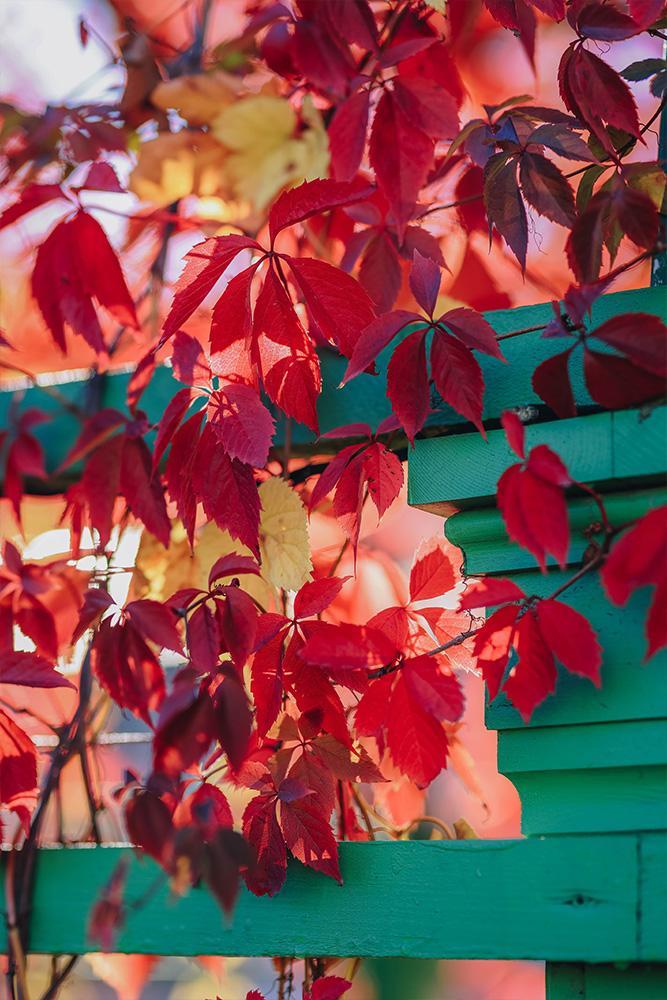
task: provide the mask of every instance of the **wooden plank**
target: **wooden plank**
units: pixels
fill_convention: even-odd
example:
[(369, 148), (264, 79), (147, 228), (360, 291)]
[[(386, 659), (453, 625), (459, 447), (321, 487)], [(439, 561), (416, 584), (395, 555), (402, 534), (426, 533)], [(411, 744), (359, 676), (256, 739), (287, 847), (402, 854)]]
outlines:
[[(647, 588), (636, 592), (622, 609), (610, 604), (603, 593), (596, 575), (590, 574), (580, 580), (563, 596), (563, 600), (586, 613), (603, 646), (602, 687), (597, 689), (587, 680), (560, 669), (556, 692), (535, 709), (529, 725), (534, 728), (545, 726), (667, 718), (667, 651), (660, 651), (646, 663), (642, 662), (646, 645), (644, 625), (652, 592)], [(522, 728), (526, 725), (502, 692), (486, 710), (487, 727), (500, 730)], [(568, 575), (557, 571), (542, 576), (539, 572), (510, 574), (512, 578), (529, 594), (544, 596), (551, 593)]]
[(527, 835), (602, 833), (667, 830), (667, 766), (645, 766), (586, 770), (568, 770), (512, 773), (510, 777), (520, 795), (522, 810), (522, 832)]
[[(532, 554), (509, 540), (501, 513), (494, 506), (460, 511), (445, 520), (444, 528), (447, 538), (464, 551), (466, 573), (471, 575), (503, 573), (517, 570), (536, 569), (536, 563)], [(612, 524), (623, 525), (635, 520), (649, 510), (667, 503), (667, 487), (658, 487), (644, 490), (607, 494), (604, 499), (608, 515)], [(579, 498), (568, 501), (571, 541), (567, 565), (579, 564), (589, 543), (586, 529), (599, 519), (599, 508), (590, 498)], [(548, 566), (555, 567), (555, 561), (549, 557)]]
[(579, 965), (546, 963), (546, 1000), (663, 1000), (667, 995), (667, 965), (633, 965), (626, 967)]
[[(563, 458), (573, 478), (579, 481), (603, 485), (613, 483), (616, 489), (622, 481), (653, 476), (664, 478), (667, 452), (667, 408), (662, 405), (643, 418), (638, 410), (616, 413), (599, 413), (526, 426), (526, 449), (545, 443)], [(478, 434), (449, 435), (418, 440), (409, 456), (408, 498), (409, 504), (437, 513), (446, 514), (462, 507), (493, 502), (498, 480), (502, 473), (518, 459), (508, 446), (504, 432), (499, 429), (488, 432), (487, 442)]]
[[(667, 853), (664, 834), (654, 833), (646, 833), (639, 836), (639, 872), (640, 882), (638, 920), (638, 945), (640, 958), (651, 962), (663, 958), (667, 949), (667, 921), (665, 917), (665, 891), (667, 887)], [(667, 987), (663, 995), (667, 996)]]
[[(374, 427), (391, 412), (386, 393), (386, 368), (392, 352), (391, 346), (378, 359), (378, 376), (362, 375), (343, 388), (339, 388), (347, 362), (330, 351), (320, 351), (324, 389), (318, 401), (320, 429), (323, 433), (342, 424), (360, 421), (368, 422)], [(558, 338), (544, 340), (537, 332), (508, 340), (502, 346), (510, 366), (485, 356), (479, 357), (487, 384), (484, 419), (495, 420), (505, 408), (523, 404), (539, 405), (540, 401), (532, 389), (530, 378), (535, 367), (543, 360), (563, 349)], [(24, 394), (22, 406), (38, 406), (55, 418), (34, 429), (44, 447), (49, 471), (57, 467), (72, 445), (79, 423), (47, 395), (24, 379), (17, 380), (0, 382), (0, 426), (6, 426), (13, 393), (18, 391)], [(89, 412), (100, 406), (117, 408), (124, 412), (129, 373), (125, 371), (109, 373), (91, 383), (88, 369), (39, 376), (43, 384), (56, 384), (68, 401)], [(667, 306), (662, 289), (648, 288), (604, 295), (593, 305), (592, 324), (598, 324), (621, 312), (643, 311), (667, 317)], [(547, 303), (486, 313), (486, 317), (499, 335), (548, 322), (552, 316), (551, 304)], [(141, 404), (151, 422), (158, 420), (170, 399), (181, 386), (167, 367), (159, 367), (152, 377)], [(592, 402), (584, 388), (580, 360), (571, 364), (574, 394), (578, 405), (589, 406)], [(429, 425), (459, 428), (466, 426), (465, 421), (449, 407), (443, 406), (442, 411), (430, 418)], [(313, 450), (314, 437), (304, 426), (293, 424), (291, 430), (293, 447)], [(275, 444), (282, 443), (280, 420)]]
[[(505, 841), (344, 843), (340, 850), (344, 886), (297, 864), (291, 864), (285, 888), (274, 898), (257, 898), (243, 891), (231, 922), (226, 925), (216, 904), (204, 888), (193, 890), (182, 901), (170, 902), (167, 891), (158, 891), (144, 907), (131, 913), (115, 950), (125, 953), (255, 955), (347, 955), (425, 958), (544, 958), (561, 961), (632, 961), (637, 955), (638, 855), (636, 836), (601, 837), (589, 836)], [(89, 948), (84, 927), (91, 906), (122, 854), (131, 855), (128, 847), (46, 849), (40, 852), (31, 927), (31, 950), (38, 953), (80, 953)], [(139, 899), (153, 883), (157, 869), (153, 862), (132, 860), (127, 900)]]
[(550, 771), (593, 769), (667, 764), (667, 719), (637, 721), (508, 730), (499, 734), (498, 749), (498, 768), (504, 775)]

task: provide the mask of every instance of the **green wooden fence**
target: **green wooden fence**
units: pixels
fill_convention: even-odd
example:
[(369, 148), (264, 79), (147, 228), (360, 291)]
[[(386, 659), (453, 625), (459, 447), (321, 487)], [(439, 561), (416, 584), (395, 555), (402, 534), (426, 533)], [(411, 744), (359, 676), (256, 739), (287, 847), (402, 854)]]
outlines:
[[(546, 959), (549, 1000), (657, 1000), (667, 995), (667, 833), (667, 685), (664, 656), (643, 665), (645, 598), (641, 593), (622, 610), (608, 605), (593, 576), (583, 578), (572, 592), (574, 603), (588, 614), (604, 647), (602, 690), (572, 676), (561, 677), (557, 694), (538, 709), (527, 727), (502, 696), (487, 708), (487, 724), (499, 732), (499, 767), (521, 792), (524, 840), (500, 841), (349, 843), (340, 846), (343, 887), (295, 863), (279, 896), (269, 900), (243, 892), (229, 924), (205, 889), (196, 889), (175, 905), (159, 892), (129, 917), (118, 951), (174, 955), (357, 955), (373, 957)], [(595, 483), (604, 493), (611, 517), (621, 523), (666, 500), (667, 426), (664, 410), (596, 413), (580, 377), (573, 388), (583, 415), (568, 421), (549, 420), (529, 384), (535, 365), (562, 346), (535, 333), (506, 341), (507, 367), (485, 358), (487, 390), (485, 418), (492, 426), (506, 407), (534, 406), (527, 443), (547, 442), (560, 452), (576, 478)], [(511, 575), (530, 594), (551, 591), (561, 571), (551, 570), (547, 586), (529, 555), (509, 541), (493, 503), (497, 478), (512, 460), (501, 430), (491, 430), (487, 444), (450, 410), (432, 421), (436, 436), (420, 439), (409, 456), (409, 502), (447, 516), (445, 532), (464, 551), (468, 573)], [(90, 906), (122, 854), (131, 856), (128, 900), (141, 899), (156, 876), (156, 866), (124, 846), (41, 849), (39, 854), (30, 932), (30, 950), (46, 954), (86, 952), (85, 925)], [(322, 430), (359, 419), (377, 424), (388, 412), (382, 365), (380, 379), (363, 376), (339, 392), (343, 363), (331, 355), (324, 358), (325, 389), (320, 406)], [(606, 295), (593, 306), (593, 323), (625, 311), (667, 313), (663, 288)], [(57, 467), (73, 438), (75, 417), (64, 413), (40, 428), (51, 468)], [(486, 314), (499, 334), (547, 322), (552, 311), (545, 305)], [(594, 510), (588, 500), (571, 500), (572, 566), (581, 560)], [(149, 418), (156, 418), (178, 386), (168, 369), (159, 369), (144, 399)], [(106, 375), (96, 386), (102, 404), (122, 408), (128, 375)], [(88, 373), (76, 373), (58, 386), (71, 402), (85, 403)], [(7, 415), (11, 393), (0, 393), (0, 424)], [(41, 392), (29, 388), (26, 403), (45, 404)], [(295, 441), (307, 447), (305, 431)]]

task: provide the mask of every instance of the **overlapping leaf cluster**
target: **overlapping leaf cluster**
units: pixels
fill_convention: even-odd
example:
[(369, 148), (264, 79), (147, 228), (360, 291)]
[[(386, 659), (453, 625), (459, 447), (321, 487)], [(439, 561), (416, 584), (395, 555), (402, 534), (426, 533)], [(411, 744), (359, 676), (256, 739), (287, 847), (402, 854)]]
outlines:
[[(90, 682), (152, 730), (151, 773), (129, 776), (119, 794), (130, 839), (163, 865), (176, 892), (203, 879), (228, 911), (242, 875), (252, 892), (274, 894), (284, 882), (289, 857), (339, 880), (337, 840), (372, 836), (369, 787), (397, 776), (424, 789), (447, 765), (464, 707), (461, 673), (476, 663), (493, 698), (502, 689), (525, 718), (556, 688), (557, 665), (600, 684), (601, 650), (583, 611), (569, 604), (569, 580), (540, 600), (506, 579), (462, 582), (459, 556), (441, 539), (419, 551), (410, 574), (409, 598), (357, 625), (344, 619), (347, 580), (336, 572), (348, 544), (356, 560), (368, 499), (381, 519), (402, 491), (404, 450), (428, 423), (468, 423), (487, 436), (485, 389), (505, 372), (501, 339), (481, 312), (442, 293), (445, 260), (428, 215), (452, 207), (467, 235), (482, 230), (525, 270), (535, 216), (568, 230), (565, 249), (574, 280), (545, 328), (523, 332), (563, 343), (533, 374), (534, 392), (558, 418), (576, 416), (578, 400), (570, 379), (582, 367), (588, 405), (612, 409), (656, 403), (664, 394), (667, 329), (656, 316), (629, 313), (596, 324), (590, 310), (619, 272), (664, 248), (659, 222), (665, 176), (654, 162), (624, 162), (652, 124), (641, 123), (628, 81), (652, 80), (653, 95), (664, 94), (662, 60), (644, 60), (618, 75), (597, 48), (662, 25), (661, 0), (490, 0), (452, 5), (449, 21), (420, 0), (298, 0), (293, 5), (251, 4), (244, 33), (204, 61), (194, 45), (180, 64), (145, 40), (127, 56), (127, 84), (118, 105), (51, 108), (43, 122), (17, 112), (0, 134), (8, 197), (0, 228), (16, 227), (30, 213), (59, 206), (63, 212), (35, 249), (31, 293), (54, 345), (66, 356), (81, 337), (95, 363), (91, 390), (131, 337), (139, 337), (142, 355), (130, 374), (125, 408), (98, 406), (95, 390), (75, 412), (79, 430), (59, 469), (45, 466), (38, 428), (48, 415), (33, 407), (15, 410), (2, 434), (4, 492), (21, 526), (22, 497), (34, 480), (67, 479), (65, 523), (72, 535), (68, 559), (33, 564), (5, 541), (0, 569), (1, 683), (34, 687), (72, 686), (55, 664), (83, 646), (79, 707), (62, 745), (81, 753)], [(502, 422), (516, 458), (498, 481), (497, 501), (510, 537), (534, 556), (540, 568), (571, 563), (566, 493), (584, 490), (600, 508), (590, 548), (572, 580), (598, 570), (610, 601), (621, 605), (639, 587), (655, 588), (647, 625), (648, 655), (665, 645), (665, 512), (654, 511), (632, 526), (611, 524), (595, 490), (574, 480), (560, 457), (544, 444), (526, 450), (525, 429), (514, 412)], [(517, 34), (532, 61), (539, 23), (566, 20), (572, 35), (557, 70), (563, 108), (539, 107), (527, 96), (510, 96), (468, 121), (459, 45), (480, 15)], [(211, 525), (221, 546), (197, 580), (193, 572), (158, 598), (142, 594), (135, 578), (128, 599), (117, 604), (110, 587), (119, 540), (138, 532), (169, 556), (180, 543), (197, 554)], [(343, 382), (358, 386), (384, 370), (392, 415), (375, 427), (355, 421), (320, 434), (321, 358), (332, 354), (342, 359)], [(21, 726), (4, 709), (0, 714), (0, 804), (18, 814), (28, 837), (37, 790), (36, 750)], [(127, 152), (138, 149), (128, 186), (148, 203), (133, 219), (122, 265), (88, 198), (125, 190), (109, 159)], [(346, 540), (338, 558), (325, 560), (308, 550), (307, 513), (335, 518)], [(106, 945), (124, 919), (121, 871), (96, 908), (90, 927)], [(167, 308), (160, 298), (171, 237), (196, 230)], [(142, 409), (158, 367), (167, 363), (179, 385), (156, 423)], [(143, 294), (125, 265), (141, 235), (158, 241)], [(313, 465), (290, 450), (293, 430), (310, 432)], [(345, 981), (327, 976), (312, 985), (311, 998), (340, 995)], [(637, 250), (630, 263), (610, 271), (625, 240)], [(448, 184), (457, 200), (450, 206), (436, 203)], [(17, 629), (33, 644), (35, 652), (19, 652)], [(95, 569), (74, 567), (88, 553)], [(215, 201), (219, 215), (198, 215)], [(494, 608), (482, 625), (473, 615)], [(11, 329), (1, 349), (11, 356)]]

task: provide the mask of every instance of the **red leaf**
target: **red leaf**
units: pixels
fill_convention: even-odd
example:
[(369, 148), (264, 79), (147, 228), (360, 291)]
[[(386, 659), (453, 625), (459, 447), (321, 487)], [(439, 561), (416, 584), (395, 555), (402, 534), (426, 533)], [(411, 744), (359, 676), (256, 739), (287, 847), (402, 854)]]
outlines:
[(203, 301), (223, 273), (238, 254), (245, 249), (262, 249), (257, 242), (243, 235), (230, 235), (219, 237), (212, 237), (192, 248), (185, 257), (186, 262), (184, 270), (174, 286), (174, 297), (170, 311), (165, 321), (160, 344), (175, 334)]
[(256, 390), (249, 386), (240, 383), (227, 385), (214, 396), (209, 404), (209, 418), (219, 440), (230, 457), (259, 468), (265, 467), (274, 429), (274, 421), (267, 409), (262, 403)]
[(555, 690), (557, 674), (553, 656), (543, 637), (535, 614), (531, 610), (519, 619), (514, 637), (514, 643), (518, 657), (518, 662), (511, 670), (508, 678), (503, 687), (508, 697), (520, 713), (524, 721), (528, 721), (535, 707)]
[(250, 295), (252, 282), (259, 265), (258, 261), (231, 278), (214, 307), (212, 315), (210, 335), (210, 346), (211, 354), (222, 351), (240, 340), (245, 345), (249, 340), (252, 327), (252, 316)]
[(76, 190), (89, 190), (102, 191), (114, 193), (124, 193), (124, 189), (121, 185), (112, 164), (103, 161), (99, 161), (91, 164), (83, 182)]
[(443, 727), (415, 701), (404, 677), (399, 673), (392, 692), (387, 714), (387, 744), (393, 761), (397, 768), (420, 787), (426, 787), (446, 765), (447, 740)]
[(361, 332), (374, 318), (375, 312), (369, 296), (357, 281), (343, 271), (320, 259), (287, 257), (288, 262), (312, 318), (325, 339), (336, 345), (344, 356), (350, 357)]
[(582, 46), (574, 43), (574, 47), (567, 50), (562, 59), (559, 71), (559, 80), (562, 97), (566, 107), (590, 128), (607, 150), (615, 155), (614, 146), (603, 123), (623, 130), (639, 138), (640, 132), (636, 106), (630, 90), (622, 79), (608, 64)]
[(121, 708), (127, 708), (137, 713), (150, 727), (151, 723), (150, 710), (158, 709), (163, 699), (165, 689), (163, 672), (158, 660), (131, 624), (127, 622), (112, 627), (109, 619), (105, 619), (100, 625), (91, 647), (91, 663), (94, 674), (101, 685)]
[(28, 184), (22, 190), (18, 201), (7, 208), (0, 214), (0, 231), (28, 213), (56, 199), (61, 199), (65, 197), (60, 185), (54, 184)]
[(431, 373), (436, 388), (443, 399), (465, 418), (471, 421), (485, 438), (486, 436), (482, 422), (484, 382), (480, 366), (470, 350), (453, 337), (439, 329), (435, 331), (431, 347)]
[(335, 600), (342, 587), (349, 578), (326, 577), (319, 580), (305, 583), (296, 595), (294, 602), (294, 617), (298, 620), (312, 617), (321, 613)]
[(601, 268), (603, 233), (609, 211), (609, 198), (603, 190), (594, 196), (575, 222), (568, 237), (565, 248), (569, 265), (578, 280), (583, 283), (590, 283), (597, 280)]
[(258, 735), (263, 739), (275, 722), (281, 709), (283, 690), (283, 673), (282, 666), (285, 631), (281, 630), (255, 652), (251, 666), (251, 687), (256, 715), (255, 719)]
[(280, 800), (280, 824), (287, 846), (296, 859), (311, 868), (342, 882), (338, 861), (338, 847), (328, 818), (319, 811), (316, 803), (311, 801), (311, 795), (289, 801)]
[(482, 672), (491, 701), (497, 696), (509, 660), (516, 623), (520, 608), (513, 604), (509, 604), (497, 611), (488, 619), (475, 635), (473, 650), (477, 660), (477, 666)]
[[(448, 593), (456, 584), (458, 577), (458, 570), (462, 561), (460, 553), (443, 537), (437, 536), (420, 544), (411, 570), (409, 583), (410, 597), (413, 602), (436, 598)], [(458, 566), (454, 565), (454, 558), (458, 558)]]
[(197, 458), (202, 418), (202, 412), (194, 414), (174, 433), (165, 469), (165, 476), (170, 496), (176, 502), (178, 514), (182, 521), (191, 544), (193, 543), (197, 506), (197, 498), (193, 485), (194, 464)]
[(501, 153), (491, 157), (484, 170), (484, 201), (489, 221), (495, 227), (511, 249), (521, 266), (525, 271), (528, 239), (528, 228), (525, 208), (520, 194), (516, 176), (516, 161), (507, 159), (505, 154)]
[(212, 672), (217, 667), (222, 644), (220, 638), (216, 617), (206, 604), (202, 604), (189, 616), (187, 632), (188, 648), (189, 655), (194, 665), (203, 672)]
[(600, 340), (624, 354), (632, 363), (656, 375), (667, 376), (667, 328), (660, 318), (652, 314), (640, 313), (632, 313), (613, 317), (591, 331), (589, 336)]
[(233, 825), (233, 816), (227, 799), (223, 792), (216, 786), (207, 782), (200, 785), (194, 793), (181, 800), (174, 815), (174, 824), (180, 827), (191, 825), (196, 825), (201, 831), (206, 840), (212, 840), (219, 827), (231, 829)]
[(13, 799), (17, 799), (34, 790), (37, 784), (37, 754), (34, 744), (26, 732), (14, 722), (10, 716), (0, 709), (0, 803), (11, 808)]
[(352, 986), (352, 982), (337, 976), (325, 976), (316, 980), (313, 984), (312, 988), (305, 997), (304, 1000), (339, 1000)]
[(396, 103), (407, 119), (428, 136), (435, 140), (455, 138), (459, 131), (459, 120), (456, 101), (437, 81), (424, 77), (402, 75), (394, 78), (393, 95)]
[(171, 859), (173, 828), (170, 810), (163, 800), (154, 792), (143, 789), (136, 792), (130, 799), (125, 808), (125, 819), (130, 840), (162, 865), (167, 865)]
[(530, 135), (528, 141), (531, 145), (536, 144), (544, 145), (560, 156), (580, 162), (596, 163), (597, 160), (590, 148), (576, 132), (572, 131), (569, 126), (555, 123), (545, 123), (536, 128)]
[(244, 876), (248, 886), (256, 895), (274, 895), (282, 886), (285, 878), (287, 861), (286, 848), (276, 813), (276, 799), (271, 795), (258, 795), (250, 801), (243, 814), (243, 833), (255, 852), (256, 862)]
[(259, 558), (258, 538), (260, 506), (259, 495), (251, 467), (229, 457), (219, 445), (215, 445), (208, 434), (209, 428), (207, 424), (197, 449), (193, 470), (193, 483), (202, 502), (207, 517), (215, 521), (218, 526), (249, 547), (255, 556)]
[(360, 442), (344, 448), (334, 456), (320, 475), (310, 496), (309, 507), (311, 511), (317, 506), (336, 485), (345, 469), (354, 455), (360, 452), (363, 446)]
[(429, 387), (426, 361), (425, 330), (421, 329), (412, 333), (401, 342), (393, 352), (387, 371), (387, 391), (394, 413), (404, 428), (410, 442), (414, 444), (414, 437), (422, 428), (430, 410)]
[(497, 489), (498, 504), (501, 510), (509, 536), (534, 555), (540, 566), (544, 571), (547, 554), (552, 554), (561, 566), (565, 566), (569, 545), (569, 533), (567, 507), (562, 488), (527, 469), (521, 469), (518, 464), (507, 469), (500, 478)]
[(114, 507), (120, 491), (120, 471), (125, 439), (124, 435), (117, 435), (107, 443), (99, 447), (91, 454), (86, 463), (81, 482), (82, 487), (89, 509), (91, 526), (99, 532), (101, 546), (105, 546), (109, 539), (112, 525)]
[(496, 338), (496, 333), (486, 319), (479, 313), (473, 309), (461, 307), (444, 313), (437, 322), (442, 324), (469, 348), (478, 350), (493, 357), (505, 360)]
[(394, 645), (379, 629), (351, 624), (336, 625), (321, 623), (307, 641), (300, 652), (300, 656), (305, 662), (323, 669), (342, 671), (365, 669), (374, 666), (391, 664), (398, 652)]
[(548, 483), (561, 487), (568, 487), (572, 482), (568, 470), (558, 455), (546, 445), (539, 445), (531, 450), (526, 465), (526, 470)]
[(400, 62), (398, 68), (400, 76), (404, 81), (416, 78), (433, 80), (452, 95), (457, 106), (461, 105), (465, 97), (466, 92), (450, 49), (446, 43), (437, 41), (428, 48)]
[(428, 655), (422, 655), (405, 660), (401, 669), (401, 673), (411, 697), (427, 712), (439, 721), (455, 722), (461, 717), (464, 707), (464, 695), (460, 684), (455, 675), (442, 669), (436, 658)]
[(398, 251), (386, 231), (382, 230), (369, 241), (363, 254), (359, 270), (359, 281), (371, 298), (378, 312), (386, 312), (392, 308), (401, 288), (402, 274)]
[(663, 506), (648, 512), (616, 541), (602, 569), (601, 578), (608, 597), (616, 605), (625, 605), (631, 594), (639, 587), (656, 585), (646, 627), (648, 643), (647, 658), (667, 644), (667, 615), (665, 607), (667, 568), (667, 507)]
[(171, 525), (167, 512), (163, 489), (158, 475), (153, 471), (151, 454), (145, 442), (140, 438), (125, 437), (120, 472), (120, 487), (132, 512), (166, 548), (169, 544)]
[(105, 350), (102, 332), (93, 303), (93, 299), (108, 310), (120, 324), (138, 328), (138, 322), (133, 302), (124, 280), (118, 259), (100, 225), (87, 213), (80, 211), (72, 218), (59, 223), (39, 248), (32, 277), (32, 292), (48, 327), (61, 350), (65, 350), (65, 325), (69, 326), (86, 340), (95, 351), (101, 353)]
[(433, 157), (433, 141), (410, 120), (398, 106), (395, 96), (386, 89), (377, 107), (370, 140), (370, 159), (380, 189), (390, 203), (400, 237), (411, 218), (420, 190), (426, 184)]
[(361, 163), (365, 146), (368, 123), (370, 90), (359, 91), (338, 105), (328, 130), (328, 134), (333, 172), (336, 178), (341, 181), (349, 181), (356, 173)]
[(509, 445), (519, 458), (525, 459), (525, 432), (524, 427), (518, 415), (512, 411), (504, 411), (501, 417), (501, 423)]
[(426, 312), (428, 316), (432, 317), (436, 306), (441, 280), (440, 268), (433, 260), (422, 255), (416, 250), (414, 254), (409, 280), (411, 291), (420, 307)]
[(248, 574), (260, 575), (260, 571), (259, 567), (255, 560), (250, 557), (241, 555), (234, 552), (218, 558), (209, 572), (208, 583), (210, 589), (214, 582), (222, 578)]
[(208, 691), (203, 690), (198, 693), (187, 683), (180, 684), (177, 680), (172, 694), (166, 698), (162, 705), (153, 744), (153, 763), (155, 771), (177, 780), (181, 773), (191, 768), (208, 751), (215, 734), (215, 722), (212, 703)]
[(368, 483), (369, 493), (378, 513), (378, 517), (382, 517), (385, 512), (398, 496), (404, 481), (402, 464), (398, 457), (379, 442), (375, 442), (363, 451), (363, 473)]
[(568, 605), (556, 600), (548, 599), (539, 601), (536, 607), (537, 618), (543, 639), (552, 652), (568, 671), (590, 678), (596, 686), (600, 688), (601, 649), (591, 625), (586, 618)]
[(568, 182), (558, 168), (549, 160), (540, 154), (524, 152), (519, 159), (520, 178), (522, 191), (529, 204), (549, 220), (568, 228), (572, 226), (576, 217), (574, 194)]
[(360, 179), (353, 182), (318, 179), (304, 182), (298, 186), (282, 193), (272, 205), (269, 215), (269, 229), (272, 246), (281, 230), (320, 213), (368, 199), (372, 191), (368, 183)]
[(474, 610), (526, 599), (526, 594), (512, 580), (503, 578), (486, 577), (467, 586), (465, 591), (461, 596), (458, 607), (458, 611)]
[(62, 674), (56, 670), (50, 662), (34, 653), (3, 651), (0, 663), (0, 684), (11, 684), (31, 687), (50, 688), (63, 687), (74, 688), (73, 684)]
[(177, 619), (171, 608), (153, 600), (144, 599), (131, 602), (124, 607), (124, 612), (143, 637), (152, 641), (162, 648), (166, 648), (178, 652), (182, 652), (182, 642), (176, 626)]
[(174, 375), (178, 380), (190, 386), (200, 383), (207, 385), (210, 381), (212, 373), (201, 345), (198, 340), (180, 330), (174, 337), (172, 349), (171, 362)]
[(243, 684), (234, 676), (226, 676), (216, 690), (214, 696), (214, 705), (217, 728), (216, 734), (223, 749), (226, 753), (233, 768), (238, 770), (247, 754), (252, 728), (252, 716)]
[(397, 310), (376, 318), (364, 329), (356, 343), (342, 383), (346, 383), (367, 369), (394, 337), (410, 323), (423, 322), (422, 318), (419, 314), (402, 310)]
[(586, 348), (584, 355), (584, 375), (587, 388), (593, 400), (608, 410), (640, 405), (648, 401), (661, 398), (664, 394), (664, 380), (635, 365), (630, 361), (614, 355), (600, 353)]
[(250, 596), (238, 587), (231, 585), (224, 589), (225, 601), (216, 600), (216, 612), (221, 635), (234, 663), (239, 670), (243, 667), (254, 647), (257, 627), (257, 610)]
[(332, 504), (334, 514), (343, 530), (350, 540), (356, 559), (356, 553), (361, 523), (361, 516), (363, 501), (363, 488), (365, 483), (363, 457), (363, 453), (359, 453), (345, 467), (338, 481)]
[(306, 334), (287, 294), (274, 271), (269, 269), (256, 304), (254, 319), (254, 334), (259, 340), (264, 386), (268, 395), (286, 414), (303, 423), (316, 433), (318, 429), (317, 402), (321, 387), (321, 379), (319, 361), (310, 339)]
[(564, 418), (576, 416), (576, 406), (570, 382), (568, 366), (571, 349), (547, 359), (538, 366), (533, 373), (531, 381), (534, 390), (540, 397), (559, 417)]
[(160, 419), (153, 449), (153, 467), (157, 468), (177, 428), (193, 400), (193, 394), (190, 388), (179, 389), (170, 399)]

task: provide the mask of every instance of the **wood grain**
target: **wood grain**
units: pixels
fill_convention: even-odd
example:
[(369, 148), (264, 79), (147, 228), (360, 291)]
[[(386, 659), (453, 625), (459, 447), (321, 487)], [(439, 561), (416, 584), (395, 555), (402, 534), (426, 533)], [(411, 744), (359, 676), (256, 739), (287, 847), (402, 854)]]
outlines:
[[(148, 905), (130, 915), (115, 950), (153, 954), (288, 955), (341, 955), (461, 958), (526, 958), (593, 962), (630, 961), (639, 957), (638, 912), (641, 904), (638, 837), (574, 837), (501, 841), (343, 843), (340, 848), (344, 885), (292, 863), (284, 889), (272, 900), (243, 893), (228, 925), (205, 888), (196, 889), (183, 899), (171, 902), (167, 890), (157, 893)], [(40, 852), (31, 928), (31, 950), (40, 953), (79, 953), (88, 949), (85, 927), (90, 907), (121, 856), (132, 852), (125, 847), (44, 849)], [(151, 861), (132, 860), (127, 899), (138, 899), (154, 881), (157, 866)], [(654, 854), (666, 851), (656, 841)], [(658, 957), (667, 959), (667, 948)]]

